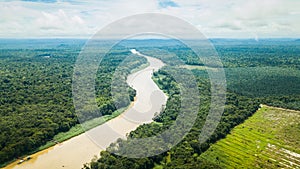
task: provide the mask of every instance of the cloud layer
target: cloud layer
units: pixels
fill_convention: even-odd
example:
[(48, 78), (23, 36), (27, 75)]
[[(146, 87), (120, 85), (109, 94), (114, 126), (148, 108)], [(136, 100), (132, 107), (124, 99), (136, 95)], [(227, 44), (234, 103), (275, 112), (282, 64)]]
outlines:
[(229, 0), (225, 1), (213, 0), (132, 0), (91, 0), (87, 1), (79, 0), (23, 0), (21, 1), (0, 1), (0, 37), (18, 37), (22, 38), (31, 37), (89, 37), (102, 27), (118, 19), (135, 14), (151, 12), (169, 14), (184, 19), (199, 28), (206, 36), (211, 37), (244, 38), (252, 38), (283, 37), (300, 38), (300, 23), (298, 18), (300, 18), (300, 1), (296, 0), (254, 0), (250, 1), (238, 0)]

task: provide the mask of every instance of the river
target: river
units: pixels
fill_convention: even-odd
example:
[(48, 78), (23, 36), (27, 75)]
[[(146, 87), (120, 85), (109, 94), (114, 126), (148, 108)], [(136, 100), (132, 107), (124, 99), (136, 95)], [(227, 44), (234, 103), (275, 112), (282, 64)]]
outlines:
[(164, 66), (164, 63), (155, 58), (143, 55), (134, 49), (131, 49), (132, 53), (146, 58), (149, 62), (149, 66), (137, 72), (130, 74), (127, 78), (127, 83), (137, 91), (136, 98), (132, 105), (127, 110), (117, 117), (78, 136), (72, 138), (64, 142), (44, 150), (31, 155), (32, 159), (21, 164), (13, 163), (5, 167), (5, 169), (57, 169), (62, 168), (79, 169), (83, 167), (83, 164), (90, 162), (93, 157), (98, 156), (101, 150), (103, 150), (119, 138), (126, 138), (126, 134), (136, 129), (140, 124), (151, 122), (156, 112), (160, 111), (163, 105), (165, 105), (168, 97), (163, 93), (153, 81), (151, 77), (153, 72)]

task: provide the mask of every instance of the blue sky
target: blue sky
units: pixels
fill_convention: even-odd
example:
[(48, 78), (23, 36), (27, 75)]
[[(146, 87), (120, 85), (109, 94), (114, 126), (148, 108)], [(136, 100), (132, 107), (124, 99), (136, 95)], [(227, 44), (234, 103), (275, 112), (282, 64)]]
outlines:
[(4, 38), (9, 37), (21, 38), (34, 37), (90, 37), (100, 29), (106, 25), (118, 19), (128, 16), (136, 14), (152, 12), (172, 15), (188, 21), (196, 27), (206, 36), (210, 38), (252, 38), (256, 39), (263, 38), (279, 38), (283, 37), (300, 38), (300, 0), (253, 0), (249, 1), (241, 0), (226, 0), (222, 1), (218, 0), (18, 0), (5, 0), (0, 2), (0, 37)]
[(161, 0), (158, 2), (160, 7), (162, 8), (175, 7), (179, 7), (179, 5), (173, 1), (167, 0)]

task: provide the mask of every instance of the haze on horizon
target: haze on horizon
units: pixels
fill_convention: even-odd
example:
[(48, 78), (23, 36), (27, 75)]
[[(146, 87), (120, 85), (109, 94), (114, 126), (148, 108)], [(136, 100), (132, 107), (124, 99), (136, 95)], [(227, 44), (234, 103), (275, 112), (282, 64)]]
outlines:
[(124, 17), (136, 14), (149, 13), (159, 13), (172, 15), (185, 20), (196, 26), (207, 38), (252, 38), (257, 40), (260, 38), (300, 38), (300, 1), (296, 0), (255, 0), (251, 1), (237, 0), (229, 0), (225, 3), (217, 0), (133, 0), (113, 0), (109, 1), (103, 0), (91, 0), (87, 1), (79, 0), (5, 0), (0, 3), (0, 38), (51, 38), (55, 37), (66, 38), (86, 38), (90, 37), (100, 29), (110, 23)]

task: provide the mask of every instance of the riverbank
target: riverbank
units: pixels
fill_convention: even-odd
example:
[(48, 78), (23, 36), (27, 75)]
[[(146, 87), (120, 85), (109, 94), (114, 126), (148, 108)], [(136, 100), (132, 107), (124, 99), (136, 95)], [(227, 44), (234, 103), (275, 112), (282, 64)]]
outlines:
[[(121, 114), (133, 105), (134, 101), (132, 102), (131, 102), (129, 106), (119, 109), (115, 111), (110, 115), (107, 115), (97, 118), (87, 121), (82, 124), (77, 124), (70, 129), (70, 130), (66, 132), (62, 132), (54, 136), (53, 140), (49, 141), (44, 145), (22, 157), (20, 158), (24, 158), (28, 156), (32, 157), (33, 154), (37, 153), (42, 152), (45, 150), (50, 149), (54, 146), (62, 143), (77, 136), (82, 134), (87, 131), (105, 123), (106, 122), (120, 115)], [(14, 160), (9, 162), (0, 167), (2, 168), (0, 169), (7, 169), (11, 167), (9, 166), (14, 166), (18, 164), (20, 160), (16, 159)], [(84, 125), (85, 129), (82, 128), (82, 125)]]
[[(87, 121), (82, 124), (77, 124), (69, 129), (69, 131), (65, 132), (58, 133), (58, 134), (54, 136), (52, 140), (43, 145), (29, 153), (23, 156), (18, 159), (15, 159), (6, 163), (0, 165), (0, 169), (7, 169), (11, 166), (14, 166), (18, 164), (20, 160), (28, 156), (30, 156), (30, 157), (34, 154), (45, 150), (50, 148), (58, 144), (60, 144), (81, 134), (102, 124), (118, 116), (124, 112), (131, 107), (134, 103), (134, 101), (133, 101), (126, 107), (124, 107), (119, 109), (115, 111), (110, 115), (107, 115), (100, 117)], [(130, 74), (132, 74), (144, 69), (150, 65), (148, 61), (147, 63), (143, 64), (136, 68), (132, 70), (131, 70)], [(85, 129), (82, 128), (82, 126), (85, 126)]]
[[(73, 134), (77, 134), (78, 135), (56, 145), (32, 155), (32, 159), (23, 163), (20, 165), (8, 165), (5, 169), (37, 169), (41, 168), (54, 169), (63, 167), (72, 168), (81, 168), (83, 164), (89, 162), (93, 157), (98, 156), (101, 150), (105, 150), (107, 146), (114, 142), (119, 138), (126, 138), (126, 135), (131, 131), (135, 129), (140, 125), (146, 123), (151, 122), (155, 112), (159, 111), (162, 105), (164, 105), (167, 100), (167, 96), (161, 91), (151, 78), (154, 70), (158, 70), (164, 65), (160, 60), (145, 56), (149, 62), (149, 66), (135, 73), (133, 73), (128, 76), (127, 83), (137, 91), (136, 99), (126, 111), (113, 114), (117, 116), (112, 118), (103, 124), (91, 129), (83, 134), (79, 134), (80, 130), (69, 131), (70, 133), (58, 136), (59, 138), (64, 139)], [(139, 119), (133, 119), (136, 117), (142, 117)]]
[[(36, 152), (44, 150), (53, 146), (59, 143), (63, 142), (81, 134), (100, 125), (101, 125), (110, 120), (118, 116), (124, 112), (134, 104), (134, 101), (133, 101), (126, 107), (124, 107), (119, 109), (115, 111), (110, 115), (106, 115), (101, 117), (95, 118), (91, 120), (87, 121), (82, 124), (78, 124), (72, 127), (69, 131), (60, 133), (54, 136), (53, 140), (51, 141), (49, 141), (44, 145), (40, 147), (36, 150), (29, 154), (37, 153)], [(144, 64), (143, 64), (136, 68), (132, 70), (131, 71), (130, 73), (132, 74), (144, 69), (150, 65), (148, 62)], [(85, 129), (82, 128), (82, 126), (85, 126)], [(24, 158), (26, 156), (25, 154)], [(0, 166), (1, 167), (3, 167), (4, 166)]]

